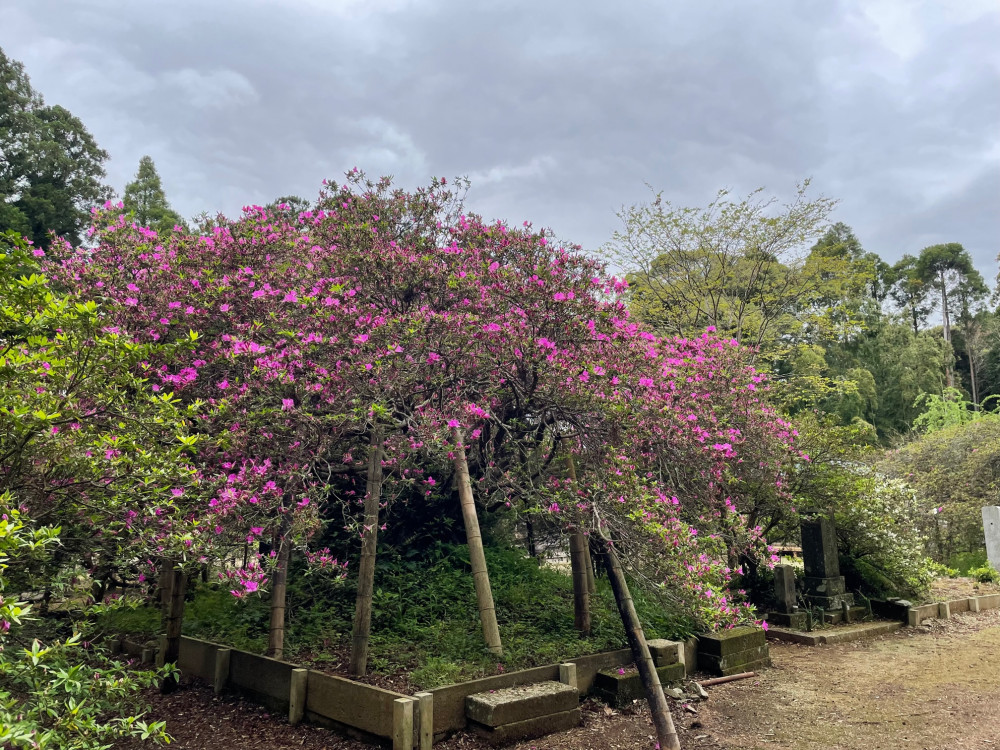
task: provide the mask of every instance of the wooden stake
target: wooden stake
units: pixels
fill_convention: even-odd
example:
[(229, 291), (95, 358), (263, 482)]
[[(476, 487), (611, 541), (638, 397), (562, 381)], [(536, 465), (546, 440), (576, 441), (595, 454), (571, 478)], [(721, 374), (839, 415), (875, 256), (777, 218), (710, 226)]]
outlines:
[(474, 581), (484, 638), (489, 652), (502, 656), (502, 647), (481, 536), (461, 430), (456, 426), (452, 431), (452, 440), (454, 444), (454, 465), (464, 523), (466, 532)]
[(287, 580), (291, 549), (291, 541), (288, 537), (287, 526), (283, 521), (278, 532), (277, 547), (277, 562), (272, 582), (269, 639), (266, 655), (276, 659), (283, 659), (283, 643), (285, 627)]
[(570, 547), (570, 553), (574, 600), (574, 624), (576, 629), (581, 637), (588, 637), (591, 631), (590, 592), (587, 577), (587, 542), (583, 532), (578, 529), (571, 530), (569, 535)]
[(366, 675), (370, 636), (379, 514), (383, 476), (382, 465), (382, 442), (380, 430), (376, 426), (371, 433), (369, 458), (362, 535), (362, 548), (352, 633), (352, 643), (349, 670), (353, 676), (360, 677)]
[[(570, 555), (574, 600), (574, 626), (582, 638), (591, 635), (592, 623), (590, 605), (590, 598), (591, 590), (588, 578), (588, 567), (592, 571), (587, 538), (579, 527), (574, 527), (570, 532), (569, 538), (570, 544)], [(574, 461), (571, 453), (566, 453), (566, 463), (572, 490), (576, 491), (577, 481)]]
[[(182, 569), (172, 567), (172, 563), (164, 561), (161, 577), (161, 581), (167, 584), (168, 589), (163, 596), (166, 605), (165, 622), (165, 637), (163, 641), (163, 651), (162, 658), (164, 664), (176, 664), (179, 658), (180, 643), (187, 583), (187, 576)], [(168, 676), (161, 685), (161, 692), (165, 694), (173, 692), (177, 687), (177, 680), (172, 676)]]
[(596, 584), (593, 560), (590, 549), (590, 543), (589, 536), (585, 536), (584, 540), (585, 563), (586, 571), (588, 592), (592, 598), (596, 593)]
[(700, 682), (701, 686), (704, 687), (721, 684), (754, 677), (756, 673), (752, 671), (722, 677), (707, 679)]
[(647, 645), (621, 565), (610, 541), (604, 536), (604, 555), (607, 571), (633, 656), (646, 692), (659, 745), (662, 750), (680, 750), (680, 744), (653, 660)]

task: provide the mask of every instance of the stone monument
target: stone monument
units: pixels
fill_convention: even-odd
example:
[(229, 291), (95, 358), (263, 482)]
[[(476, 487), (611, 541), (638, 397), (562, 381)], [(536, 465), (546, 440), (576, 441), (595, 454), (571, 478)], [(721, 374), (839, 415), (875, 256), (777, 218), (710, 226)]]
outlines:
[(820, 517), (803, 520), (800, 525), (804, 568), (804, 591), (807, 601), (812, 605), (821, 607), (826, 610), (841, 609), (844, 603), (852, 607), (854, 603), (853, 595), (847, 592), (845, 578), (840, 575), (836, 534), (833, 523), (828, 519)]
[(1000, 571), (1000, 506), (987, 506), (982, 508), (982, 515), (988, 563), (995, 569)]
[(775, 595), (777, 606), (774, 611), (768, 612), (767, 617), (769, 624), (796, 628), (805, 628), (806, 620), (806, 613), (798, 611), (795, 580), (795, 568), (790, 565), (777, 565), (774, 569)]

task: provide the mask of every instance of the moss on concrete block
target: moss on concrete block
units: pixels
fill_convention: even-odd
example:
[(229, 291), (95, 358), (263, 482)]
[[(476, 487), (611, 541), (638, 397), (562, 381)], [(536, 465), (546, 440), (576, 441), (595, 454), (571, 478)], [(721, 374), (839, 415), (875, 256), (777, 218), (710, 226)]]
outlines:
[(663, 639), (654, 639), (647, 641), (647, 645), (656, 666), (660, 667), (678, 663), (684, 663), (684, 644), (680, 642)]
[(741, 626), (714, 633), (710, 633), (699, 635), (699, 658), (703, 655), (712, 655), (721, 657), (730, 654), (743, 651), (766, 644), (766, 636), (763, 629), (751, 626)]
[[(616, 670), (607, 670), (599, 671), (595, 676), (593, 693), (603, 701), (616, 708), (622, 708), (629, 705), (635, 700), (646, 699), (645, 690), (637, 668), (623, 669), (621, 674)], [(660, 667), (656, 670), (662, 685), (667, 685), (681, 682), (685, 676), (685, 667), (681, 662)]]
[(741, 651), (720, 656), (703, 653), (699, 655), (699, 667), (704, 671), (722, 676), (726, 676), (752, 670), (761, 666), (768, 666), (770, 662), (768, 648), (766, 644)]

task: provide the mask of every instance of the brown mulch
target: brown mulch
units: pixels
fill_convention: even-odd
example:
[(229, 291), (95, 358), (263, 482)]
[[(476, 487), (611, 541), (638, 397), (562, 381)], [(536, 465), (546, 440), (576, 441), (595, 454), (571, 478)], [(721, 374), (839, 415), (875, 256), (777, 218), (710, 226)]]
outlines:
[[(215, 697), (210, 687), (199, 681), (187, 681), (174, 693), (165, 697), (152, 690), (145, 696), (152, 705), (146, 720), (166, 720), (173, 740), (170, 747), (179, 750), (220, 750), (232, 748), (249, 750), (372, 750), (372, 746), (341, 737), (331, 731), (303, 724), (295, 727), (288, 726), (283, 716), (273, 715), (257, 705), (232, 696)], [(575, 729), (508, 746), (512, 750), (631, 750), (655, 745), (653, 728), (646, 704), (637, 702), (632, 708), (620, 711), (608, 708), (598, 701), (588, 699), (583, 704), (583, 724)], [(670, 700), (673, 716), (684, 749), (718, 750), (722, 747), (704, 728), (698, 718), (699, 704), (691, 706), (695, 713)], [(482, 750), (488, 746), (474, 734), (462, 732), (434, 746), (436, 750)], [(148, 750), (149, 744), (128, 740), (115, 745), (115, 750)]]

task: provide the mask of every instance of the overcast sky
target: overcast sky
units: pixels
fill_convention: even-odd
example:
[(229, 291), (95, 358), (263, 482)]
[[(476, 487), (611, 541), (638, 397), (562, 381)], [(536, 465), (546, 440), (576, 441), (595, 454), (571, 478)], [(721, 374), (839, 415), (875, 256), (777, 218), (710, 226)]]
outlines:
[(504, 2), (471, 0), (0, 0), (0, 48), (24, 63), (37, 91), (78, 115), (110, 154), (109, 180), (120, 193), (144, 153), (153, 156), (175, 209), (188, 216), (207, 210), (235, 214), (244, 204), (263, 203), (285, 193), (315, 198), (323, 178), (339, 179), (353, 165), (413, 188), (434, 176), (471, 177), (470, 207), (488, 217), (533, 222), (594, 250), (617, 228), (616, 209), (649, 198), (648, 183), (680, 205), (704, 205), (723, 186), (743, 194), (760, 185), (779, 198), (790, 198), (798, 181), (811, 176), (814, 193), (842, 199), (835, 218), (852, 225), (865, 247), (890, 260), (938, 242), (962, 242), (990, 282), (996, 277), (1000, 227), (1000, 0), (715, 0)]

